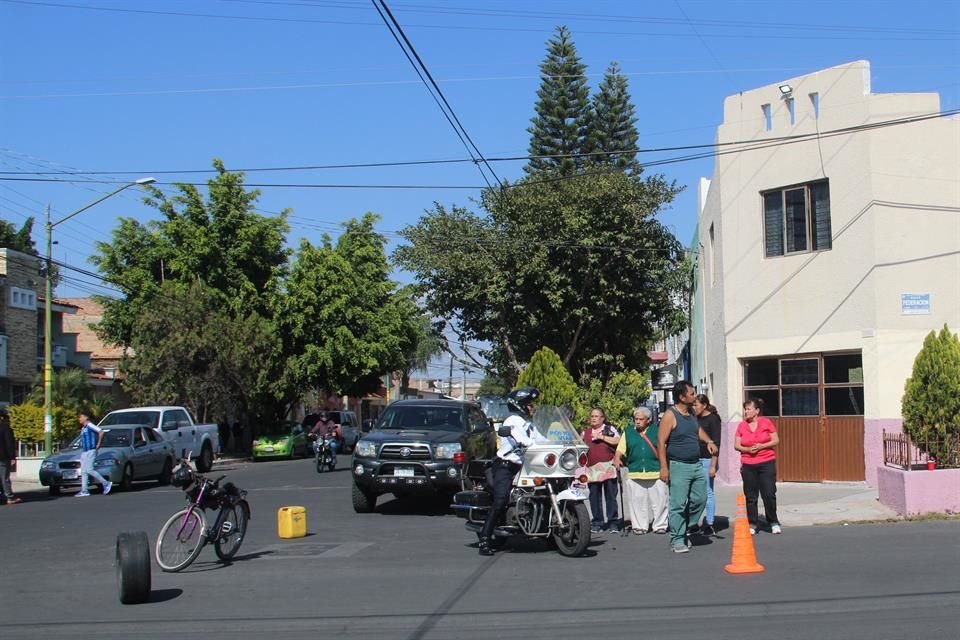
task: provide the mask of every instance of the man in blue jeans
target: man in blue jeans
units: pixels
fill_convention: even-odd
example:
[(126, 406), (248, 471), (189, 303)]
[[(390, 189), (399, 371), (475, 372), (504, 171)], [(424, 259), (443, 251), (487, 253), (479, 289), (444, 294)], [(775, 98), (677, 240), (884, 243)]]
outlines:
[(658, 455), (660, 462), (660, 479), (669, 486), (669, 513), (668, 518), (671, 548), (674, 553), (685, 553), (689, 551), (690, 544), (687, 538), (688, 529), (698, 522), (706, 503), (706, 477), (699, 458), (699, 441), (705, 442), (711, 456), (719, 452), (716, 445), (699, 425), (692, 409), (695, 398), (695, 389), (689, 381), (681, 380), (675, 384), (672, 391), (675, 404), (665, 412), (659, 427), (658, 440)]
[(91, 476), (103, 486), (103, 494), (107, 495), (112, 487), (112, 483), (108, 481), (94, 469), (96, 455), (103, 437), (103, 430), (89, 420), (89, 416), (85, 413), (79, 413), (78, 420), (81, 426), (80, 443), (82, 451), (80, 458), (81, 490), (75, 497), (85, 497), (90, 495), (88, 488), (88, 476)]

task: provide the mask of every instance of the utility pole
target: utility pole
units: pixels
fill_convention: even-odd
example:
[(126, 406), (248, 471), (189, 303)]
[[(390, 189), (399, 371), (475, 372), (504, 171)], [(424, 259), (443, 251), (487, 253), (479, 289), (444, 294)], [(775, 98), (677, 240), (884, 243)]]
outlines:
[(454, 359), (451, 353), (450, 363), (448, 385), (448, 393), (447, 395), (452, 397), (453, 372), (454, 364)]
[(461, 401), (466, 401), (466, 383), (467, 379), (466, 377), (467, 371), (467, 367), (463, 365), (462, 370), (462, 381), (461, 398), (460, 396)]

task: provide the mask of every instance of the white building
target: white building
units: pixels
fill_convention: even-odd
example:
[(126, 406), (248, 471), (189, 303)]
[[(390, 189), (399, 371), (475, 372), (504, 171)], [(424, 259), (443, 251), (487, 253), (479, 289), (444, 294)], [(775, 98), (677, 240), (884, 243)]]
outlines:
[(932, 117), (940, 111), (938, 94), (871, 94), (869, 62), (857, 61), (727, 97), (717, 135), (718, 151), (713, 179), (702, 182), (698, 228), (699, 253), (691, 345), (691, 379), (708, 393), (725, 420), (720, 479), (737, 483), (739, 464), (731, 442), (745, 396), (761, 396), (781, 433), (778, 473), (781, 480), (866, 480), (873, 483), (882, 460), (881, 430), (900, 430), (902, 391), (925, 335), (946, 325), (957, 332), (960, 320), (960, 119)]

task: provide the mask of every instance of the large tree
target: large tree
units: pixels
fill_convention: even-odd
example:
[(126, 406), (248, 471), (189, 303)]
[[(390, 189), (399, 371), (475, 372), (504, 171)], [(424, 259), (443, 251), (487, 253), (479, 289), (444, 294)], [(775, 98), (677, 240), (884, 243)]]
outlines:
[(286, 268), (288, 252), (284, 245), (287, 229), (286, 210), (277, 216), (264, 216), (256, 212), (255, 204), (260, 192), (245, 190), (242, 173), (228, 172), (221, 161), (213, 160), (217, 175), (208, 182), (206, 196), (192, 184), (180, 184), (176, 195), (169, 197), (157, 189), (152, 189), (146, 202), (161, 211), (162, 219), (143, 224), (132, 218), (121, 218), (110, 242), (97, 242), (98, 254), (91, 259), (110, 284), (123, 292), (123, 298), (99, 298), (104, 307), (104, 319), (100, 327), (103, 336), (112, 343), (129, 345), (134, 322), (155, 298), (164, 282), (199, 282), (223, 294), (226, 304), (234, 311), (266, 313), (276, 284)]
[(636, 159), (638, 141), (639, 137), (636, 127), (635, 109), (630, 96), (627, 78), (621, 72), (616, 62), (610, 65), (596, 93), (592, 97), (586, 149), (588, 154), (586, 161), (588, 165), (611, 166), (632, 173), (640, 174), (641, 169), (640, 164)]
[(492, 360), (510, 366), (500, 372), (512, 380), (537, 349), (545, 345), (556, 351), (572, 375), (598, 375), (604, 379), (619, 368), (643, 368), (646, 364), (646, 348), (655, 337), (674, 332), (683, 326), (686, 277), (682, 247), (655, 216), (661, 206), (671, 201), (679, 189), (659, 176), (644, 179), (619, 172), (547, 181), (537, 177), (526, 178), (505, 191), (487, 190), (480, 201), (490, 215), (482, 217), (461, 208), (447, 209), (439, 205), (401, 232), (408, 243), (394, 253), (397, 263), (417, 276), (426, 305), (434, 315), (456, 322), (468, 340), (489, 341), (493, 346)]
[(537, 93), (535, 116), (531, 119), (529, 153), (532, 157), (524, 168), (526, 172), (532, 174), (544, 171), (557, 171), (567, 176), (583, 166), (583, 156), (588, 134), (587, 130), (590, 112), (589, 93), (585, 72), (586, 67), (580, 60), (568, 29), (562, 25), (548, 44), (547, 54), (540, 66), (541, 74), (541, 83)]
[(319, 387), (331, 392), (360, 396), (377, 388), (383, 374), (407, 369), (416, 352), (420, 311), (408, 290), (399, 288), (389, 278), (390, 269), (384, 249), (385, 239), (373, 229), (378, 217), (367, 213), (362, 219), (349, 221), (335, 244), (328, 236), (318, 247), (304, 240), (297, 251), (289, 275), (284, 282), (284, 295), (278, 298), (277, 317), (291, 355), (288, 362), (288, 370), (297, 387), (304, 390)]

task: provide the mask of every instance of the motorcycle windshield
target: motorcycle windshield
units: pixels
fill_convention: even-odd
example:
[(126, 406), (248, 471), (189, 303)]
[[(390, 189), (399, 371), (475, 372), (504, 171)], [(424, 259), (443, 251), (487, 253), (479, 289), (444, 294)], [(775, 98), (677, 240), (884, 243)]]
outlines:
[(537, 405), (532, 421), (542, 435), (552, 444), (565, 445), (584, 445), (579, 433), (572, 424), (565, 410), (560, 407), (549, 405)]

